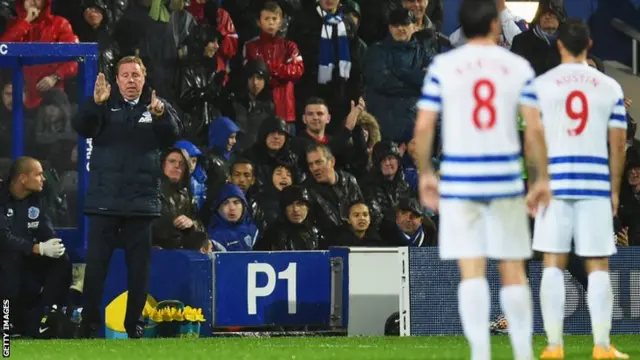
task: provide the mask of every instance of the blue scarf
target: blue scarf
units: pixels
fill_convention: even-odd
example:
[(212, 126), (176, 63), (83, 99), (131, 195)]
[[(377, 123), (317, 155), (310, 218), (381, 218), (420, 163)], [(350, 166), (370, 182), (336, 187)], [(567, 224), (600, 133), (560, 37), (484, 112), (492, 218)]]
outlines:
[(337, 30), (338, 50), (338, 64), (340, 77), (346, 80), (350, 77), (351, 63), (351, 59), (349, 45), (349, 41), (345, 24), (343, 20), (343, 13), (341, 10), (334, 14), (327, 13), (318, 6), (317, 11), (324, 22), (321, 31), (321, 35), (319, 49), (319, 57), (318, 62), (319, 66), (318, 73), (318, 84), (327, 84), (333, 80), (333, 73), (335, 66), (335, 53), (333, 37), (334, 30)]
[(424, 237), (423, 226), (421, 225), (416, 232), (412, 235), (411, 236), (405, 233), (398, 227), (398, 231), (409, 247), (421, 247), (424, 241)]
[(554, 34), (549, 34), (543, 31), (539, 26), (540, 25), (536, 25), (534, 29), (534, 34), (539, 38), (543, 40), (550, 46), (556, 41), (558, 37), (557, 32)]

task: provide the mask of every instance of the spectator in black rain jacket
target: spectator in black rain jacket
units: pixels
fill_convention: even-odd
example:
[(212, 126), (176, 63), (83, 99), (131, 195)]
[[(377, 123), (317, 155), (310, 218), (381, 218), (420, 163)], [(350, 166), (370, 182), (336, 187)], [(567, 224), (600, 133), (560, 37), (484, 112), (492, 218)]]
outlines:
[(256, 178), (256, 185), (260, 191), (271, 182), (273, 171), (277, 166), (283, 165), (292, 170), (292, 178), (294, 183), (297, 183), (304, 179), (304, 174), (297, 170), (296, 166), (299, 162), (298, 157), (290, 148), (290, 137), (287, 132), (287, 123), (281, 118), (275, 116), (270, 118), (265, 119), (260, 126), (256, 143), (246, 152), (245, 156), (251, 160), (255, 166), (254, 171)]
[(181, 134), (181, 127), (176, 112), (171, 105), (156, 95), (145, 82), (145, 66), (138, 57), (124, 57), (116, 66), (116, 84), (112, 87), (105, 80), (104, 74), (98, 74), (93, 98), (82, 104), (73, 122), (73, 127), (81, 136), (92, 139), (93, 148), (90, 161), (89, 184), (85, 205), (85, 213), (90, 215), (89, 238), (86, 260), (82, 335), (89, 338), (101, 323), (100, 309), (104, 283), (111, 256), (116, 247), (124, 246), (129, 274), (127, 312), (124, 325), (130, 338), (140, 338), (144, 329), (139, 321), (147, 295), (151, 249), (151, 236), (152, 221), (161, 214), (160, 190), (161, 172), (161, 149), (171, 146)]
[(413, 196), (412, 192), (404, 177), (404, 173), (402, 170), (400, 149), (396, 143), (389, 141), (383, 141), (375, 144), (372, 154), (372, 168), (368, 176), (361, 181), (363, 194), (371, 210), (372, 222), (375, 229), (377, 229), (382, 219), (394, 213), (397, 204), (400, 198)]
[(267, 232), (254, 248), (256, 250), (268, 250), (272, 251), (295, 250), (317, 250), (324, 240), (318, 228), (314, 226), (313, 222), (310, 216), (310, 198), (308, 192), (305, 188), (298, 186), (290, 186), (283, 189), (280, 195), (280, 220), (271, 228)]

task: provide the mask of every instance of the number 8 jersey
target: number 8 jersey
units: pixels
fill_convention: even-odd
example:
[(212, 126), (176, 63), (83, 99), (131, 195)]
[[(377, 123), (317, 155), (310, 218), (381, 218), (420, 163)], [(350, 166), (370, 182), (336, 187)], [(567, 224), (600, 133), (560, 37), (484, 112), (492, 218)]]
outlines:
[(526, 60), (500, 47), (467, 44), (459, 48), (437, 56), (429, 68), (418, 104), (418, 108), (442, 113), (443, 158), (440, 169), (440, 198), (447, 199), (488, 200), (522, 196), (524, 192), (520, 161), (521, 153), (517, 118), (520, 105), (537, 107), (537, 96), (531, 85), (536, 74)]
[(610, 197), (610, 178), (608, 154), (608, 127), (626, 129), (627, 125), (622, 88), (614, 79), (583, 63), (566, 63), (558, 66), (534, 80), (534, 88), (538, 95), (548, 150), (549, 162), (550, 185), (555, 198), (576, 199)]

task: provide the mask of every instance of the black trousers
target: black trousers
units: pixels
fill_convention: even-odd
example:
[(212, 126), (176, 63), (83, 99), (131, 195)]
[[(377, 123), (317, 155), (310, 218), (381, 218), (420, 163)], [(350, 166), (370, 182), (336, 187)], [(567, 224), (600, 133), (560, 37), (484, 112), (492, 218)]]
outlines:
[(16, 252), (5, 252), (0, 257), (0, 299), (9, 299), (11, 308), (12, 320), (16, 326), (21, 324), (30, 311), (35, 310), (42, 316), (42, 307), (53, 305), (63, 306), (67, 305), (67, 298), (71, 281), (71, 264), (66, 254), (57, 259), (36, 255), (26, 255)]
[(127, 268), (128, 296), (124, 326), (127, 332), (134, 332), (137, 325), (142, 325), (140, 318), (145, 304), (148, 291), (148, 285), (151, 255), (151, 231), (152, 217), (134, 217), (92, 215), (89, 218), (89, 233), (83, 294), (84, 296), (83, 321), (97, 328), (101, 322), (101, 316), (100, 311), (105, 282), (111, 257), (116, 248), (124, 248)]
[[(71, 264), (66, 254), (57, 259), (36, 255), (26, 256), (16, 252), (9, 252), (2, 255), (0, 259), (1, 263), (0, 278), (0, 298), (12, 300), (13, 305), (27, 297), (34, 298), (39, 295), (42, 305), (66, 305), (66, 300), (71, 282)], [(43, 292), (39, 291), (41, 286)]]

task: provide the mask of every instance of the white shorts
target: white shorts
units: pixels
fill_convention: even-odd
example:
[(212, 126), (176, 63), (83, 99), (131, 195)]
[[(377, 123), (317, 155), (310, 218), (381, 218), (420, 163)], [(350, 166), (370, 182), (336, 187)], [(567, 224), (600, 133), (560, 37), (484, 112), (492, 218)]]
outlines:
[(482, 202), (467, 200), (441, 199), (439, 207), (440, 218), (439, 223), (439, 248), (441, 260), (449, 260), (480, 257), (502, 260), (523, 260), (532, 257), (531, 240), (525, 201), (522, 197), (497, 199), (486, 202)]
[(552, 199), (548, 208), (543, 212), (539, 213), (535, 220), (533, 248), (537, 251), (549, 253), (570, 253), (573, 238), (576, 253), (580, 257), (607, 257), (616, 253), (611, 203), (609, 199), (590, 199), (578, 200)]

